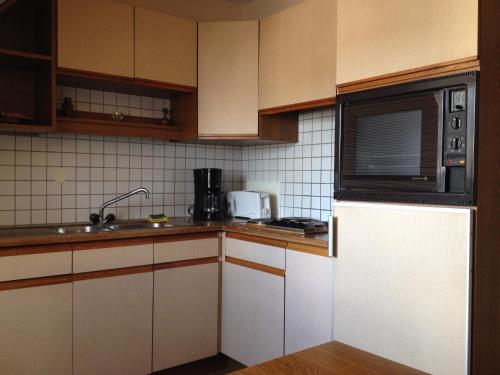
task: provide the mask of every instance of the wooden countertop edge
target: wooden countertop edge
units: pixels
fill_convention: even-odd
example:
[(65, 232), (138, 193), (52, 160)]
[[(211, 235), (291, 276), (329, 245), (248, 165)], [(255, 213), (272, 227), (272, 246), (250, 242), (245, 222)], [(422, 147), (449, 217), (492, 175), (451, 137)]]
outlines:
[(418, 375), (426, 374), (425, 373), (404, 365), (376, 355), (366, 352), (336, 341), (333, 341), (328, 343), (321, 345), (282, 357), (251, 367), (235, 372), (234, 374), (268, 375), (295, 374), (343, 374), (347, 375), (362, 374), (370, 374), (375, 375), (379, 374)]
[[(153, 243), (156, 238), (164, 240), (170, 236), (176, 236), (180, 241), (185, 235), (185, 239), (189, 239), (189, 235), (218, 232), (223, 231), (231, 233), (236, 233), (278, 241), (286, 242), (291, 249), (316, 254), (321, 256), (321, 249), (327, 249), (328, 244), (326, 240), (312, 238), (298, 235), (291, 233), (277, 232), (267, 229), (246, 228), (240, 224), (234, 224), (220, 223), (207, 226), (201, 225), (183, 226), (160, 229), (127, 230), (112, 232), (105, 232), (93, 234), (86, 233), (82, 234), (71, 234), (63, 235), (55, 233), (45, 235), (4, 238), (0, 238), (0, 256), (5, 255), (14, 255), (29, 254), (31, 249), (35, 246), (79, 244), (83, 244), (95, 242), (105, 242), (130, 239), (145, 240), (149, 237)], [(26, 252), (22, 248), (26, 248)]]

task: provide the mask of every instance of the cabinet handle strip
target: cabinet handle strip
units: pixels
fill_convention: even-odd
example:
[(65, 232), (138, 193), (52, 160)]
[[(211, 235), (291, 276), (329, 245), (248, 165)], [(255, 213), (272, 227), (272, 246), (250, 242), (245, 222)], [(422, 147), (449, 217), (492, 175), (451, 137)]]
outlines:
[(287, 249), (305, 253), (316, 255), (320, 256), (329, 257), (328, 250), (328, 248), (304, 244), (297, 243), (293, 243), (289, 242), (288, 245)]
[(153, 271), (153, 265), (146, 265), (144, 266), (138, 266), (123, 268), (108, 270), (87, 272), (83, 273), (75, 274), (73, 276), (73, 281), (78, 281), (110, 277), (126, 275), (151, 272)]
[(58, 252), (70, 251), (72, 250), (71, 245), (67, 244), (58, 244), (54, 245), (30, 246), (12, 247), (0, 249), (0, 257), (13, 256), (27, 255)]
[(285, 277), (285, 270), (249, 261), (237, 258), (226, 256), (225, 259), (226, 262), (248, 268), (267, 273), (282, 277)]
[(0, 284), (0, 291), (4, 291), (8, 290), (28, 288), (33, 287), (53, 285), (67, 283), (71, 283), (73, 280), (73, 275), (58, 275), (56, 276), (52, 276), (35, 278), (2, 282)]
[(226, 237), (250, 242), (273, 246), (275, 247), (286, 248), (287, 246), (287, 242), (285, 241), (274, 239), (245, 234), (241, 233), (229, 232), (227, 232)]
[(170, 262), (157, 264), (154, 265), (154, 270), (159, 270), (184, 267), (198, 265), (214, 263), (219, 263), (219, 256), (214, 256), (212, 257), (200, 258), (196, 259), (192, 259), (177, 261)]

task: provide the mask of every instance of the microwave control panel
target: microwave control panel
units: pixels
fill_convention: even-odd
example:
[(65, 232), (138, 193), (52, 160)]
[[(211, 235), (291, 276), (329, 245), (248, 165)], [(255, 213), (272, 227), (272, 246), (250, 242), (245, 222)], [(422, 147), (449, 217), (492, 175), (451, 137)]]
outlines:
[(456, 166), (458, 167), (465, 166), (466, 156), (466, 130), (467, 126), (466, 95), (466, 87), (460, 88), (450, 89), (446, 96), (445, 117), (444, 122), (445, 126), (443, 139), (444, 139), (443, 151), (444, 151), (443, 163), (447, 166), (451, 167)]

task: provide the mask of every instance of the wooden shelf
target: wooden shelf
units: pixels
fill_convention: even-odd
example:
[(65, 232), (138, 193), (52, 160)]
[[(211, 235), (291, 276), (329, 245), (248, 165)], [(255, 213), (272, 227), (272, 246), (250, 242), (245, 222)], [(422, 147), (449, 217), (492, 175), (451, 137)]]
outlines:
[(51, 62), (52, 60), (52, 56), (28, 52), (13, 50), (8, 49), (0, 48), (0, 55), (3, 56), (7, 56), (15, 58), (19, 58), (23, 59), (39, 61)]
[(86, 112), (75, 112), (73, 116), (69, 117), (61, 116), (57, 116), (58, 130), (64, 132), (87, 133), (106, 135), (110, 135), (134, 137), (141, 137), (164, 138), (175, 140), (179, 140), (183, 139), (183, 127), (172, 125), (162, 125), (160, 119), (132, 117), (133, 116), (125, 116), (123, 120), (113, 119), (111, 114), (106, 114)]

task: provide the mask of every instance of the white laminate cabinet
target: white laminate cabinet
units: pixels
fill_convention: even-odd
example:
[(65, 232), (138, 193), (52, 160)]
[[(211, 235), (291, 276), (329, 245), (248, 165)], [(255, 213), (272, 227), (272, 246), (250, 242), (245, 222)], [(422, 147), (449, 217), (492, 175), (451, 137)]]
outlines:
[(285, 10), (262, 19), (260, 25), (259, 76), (259, 109), (263, 109), (306, 102), (335, 97), (336, 73), (336, 27), (337, 19), (336, 14), (337, 0), (306, 0)]
[(153, 284), (153, 272), (146, 272), (75, 281), (73, 285), (73, 348), (74, 352), (73, 365), (73, 371), (75, 375), (92, 374), (121, 375), (146, 374), (151, 372), (152, 344)]
[(337, 256), (334, 263), (334, 339), (352, 346), (432, 374), (468, 374), (469, 356), (471, 249), (472, 210), (463, 208), (450, 208), (379, 204), (349, 203), (335, 203), (334, 214), (337, 218)]
[(285, 300), (285, 355), (328, 342), (332, 340), (333, 286), (333, 258), (286, 249), (286, 277)]
[(338, 30), (337, 45), (337, 84), (364, 79), (461, 59), (478, 56), (478, 0), (421, 0), (417, 1), (401, 0), (338, 0), (337, 13)]
[[(222, 283), (221, 346), (221, 352), (238, 361), (248, 366), (253, 365), (282, 356), (284, 352), (284, 304), (285, 282), (284, 277), (242, 265), (231, 263), (226, 260), (223, 262)], [(227, 238), (225, 248), (226, 256), (234, 255), (234, 247), (240, 245), (240, 242), (245, 242), (245, 246), (253, 243)], [(267, 246), (270, 252), (277, 250), (284, 252), (286, 250)], [(264, 263), (259, 263), (269, 267), (274, 267)], [(243, 259), (243, 263), (250, 262)], [(250, 264), (256, 265), (256, 261)], [(267, 245), (254, 244), (260, 246)]]
[(258, 136), (258, 80), (259, 26), (258, 21), (243, 21), (239, 22), (199, 22), (198, 37), (198, 136), (203, 137), (225, 137)]
[(135, 46), (134, 50), (135, 58), (135, 77), (145, 79), (190, 86), (197, 86), (197, 25), (196, 21), (185, 19), (139, 7), (135, 7), (135, 35)]
[(61, 67), (133, 78), (134, 74), (134, 9), (132, 5), (106, 0), (58, 0), (58, 66)]
[(218, 351), (218, 324), (219, 302), (219, 262), (214, 263), (202, 264), (158, 270), (154, 271), (154, 312), (153, 335), (153, 371), (157, 371), (215, 355)]
[(33, 374), (46, 375), (63, 375), (72, 373), (72, 284), (69, 282), (61, 284), (40, 286), (0, 291), (0, 373), (12, 375), (29, 375)]

